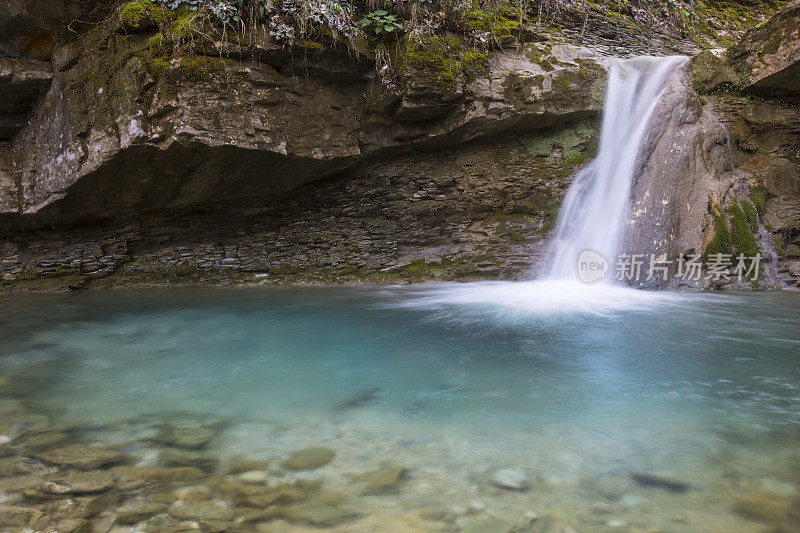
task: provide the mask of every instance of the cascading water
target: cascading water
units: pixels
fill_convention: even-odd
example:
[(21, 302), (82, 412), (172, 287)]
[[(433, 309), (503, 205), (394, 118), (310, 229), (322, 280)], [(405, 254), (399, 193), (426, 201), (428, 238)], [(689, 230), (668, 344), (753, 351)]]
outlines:
[[(598, 155), (594, 160), (577, 174), (566, 196), (560, 212), (555, 236), (551, 244), (539, 276), (551, 280), (576, 280), (579, 257), (584, 250), (590, 250), (600, 255), (613, 266), (624, 232), (630, 192), (637, 156), (651, 116), (660, 98), (668, 78), (675, 69), (687, 60), (684, 56), (663, 57), (642, 57), (626, 60), (614, 60), (610, 67)], [(614, 276), (608, 275), (605, 280), (610, 283)]]

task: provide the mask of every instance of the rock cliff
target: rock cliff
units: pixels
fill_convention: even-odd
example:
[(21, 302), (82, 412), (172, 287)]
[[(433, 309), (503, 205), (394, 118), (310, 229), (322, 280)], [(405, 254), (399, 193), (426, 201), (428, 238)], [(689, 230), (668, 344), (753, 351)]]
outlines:
[[(130, 25), (118, 3), (51, 2), (35, 11), (26, 3), (3, 0), (0, 15), (6, 32), (0, 66), (0, 272), (8, 289), (194, 283), (285, 282), (378, 282), (525, 277), (537, 260), (574, 171), (594, 154), (608, 57), (644, 53), (695, 53), (702, 44), (669, 32), (651, 35), (592, 11), (564, 10), (561, 28), (528, 27), (483, 53), (458, 52), (455, 70), (440, 58), (456, 52), (445, 38), (433, 41), (390, 82), (376, 67), (376, 48), (301, 41), (288, 45), (265, 36), (244, 40), (200, 39), (189, 48), (165, 45), (166, 33), (155, 24)], [(797, 216), (797, 108), (786, 102), (755, 100), (749, 93), (784, 99), (793, 95), (766, 89), (769, 83), (787, 89), (795, 79), (789, 48), (798, 40), (786, 29), (773, 56), (755, 51), (768, 25), (790, 29), (796, 10), (790, 6), (764, 26), (752, 30), (722, 60), (704, 51), (692, 66), (696, 95), (686, 72), (669, 95), (658, 120), (672, 121), (682, 136), (688, 126), (693, 139), (677, 157), (681, 175), (702, 175), (702, 187), (681, 189), (668, 214), (679, 234), (675, 250), (701, 250), (713, 238), (714, 204), (726, 205), (729, 189), (740, 183), (761, 213), (761, 230), (783, 240), (783, 253), (776, 254), (788, 284), (800, 276), (791, 260), (799, 238)], [(656, 162), (679, 138), (650, 138), (650, 162)], [(644, 159), (633, 198), (660, 170)], [(34, 52), (14, 28), (28, 27), (41, 43)], [(65, 20), (87, 20), (98, 21), (75, 29)], [(727, 131), (733, 137), (733, 159), (728, 158)], [(755, 131), (761, 127), (776, 138), (770, 142)], [(676, 208), (690, 202), (690, 217)]]

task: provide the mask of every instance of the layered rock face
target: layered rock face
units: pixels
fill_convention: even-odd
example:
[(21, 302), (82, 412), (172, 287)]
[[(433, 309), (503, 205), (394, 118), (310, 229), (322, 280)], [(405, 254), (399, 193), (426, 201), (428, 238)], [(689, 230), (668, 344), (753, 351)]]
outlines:
[(287, 50), (266, 44), (241, 50), (228, 42), (224, 58), (217, 49), (197, 50), (197, 55), (174, 57), (165, 72), (154, 72), (149, 33), (127, 34), (114, 16), (81, 40), (55, 50), (52, 83), (25, 127), (15, 135), (0, 201), (0, 227), (5, 235), (0, 266), (7, 283), (48, 287), (66, 285), (249, 281), (377, 281), (498, 277), (515, 278), (526, 274), (552, 222), (573, 170), (591, 155), (606, 74), (597, 51), (569, 45), (552, 46), (544, 53), (533, 43), (493, 54), (486, 71), (445, 91), (430, 72), (412, 72), (405, 90), (386, 88), (376, 78), (373, 61), (351, 52), (309, 47)]

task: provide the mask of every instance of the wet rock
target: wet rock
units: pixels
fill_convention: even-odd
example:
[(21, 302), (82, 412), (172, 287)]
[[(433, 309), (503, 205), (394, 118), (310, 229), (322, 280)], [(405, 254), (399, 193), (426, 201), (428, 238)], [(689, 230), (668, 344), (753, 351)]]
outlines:
[(744, 495), (737, 498), (733, 506), (734, 511), (738, 514), (752, 520), (773, 525), (779, 525), (788, 521), (787, 513), (789, 508), (788, 501), (775, 494), (764, 492), (755, 492), (755, 493)]
[(168, 448), (161, 451), (159, 455), (159, 460), (162, 465), (168, 467), (195, 467), (207, 472), (213, 472), (217, 467), (219, 463), (219, 459), (207, 453), (176, 448)]
[(193, 485), (180, 488), (174, 491), (176, 497), (181, 500), (200, 500), (209, 499), (211, 494), (211, 489), (205, 485)]
[(211, 439), (215, 436), (215, 430), (202, 424), (195, 422), (188, 421), (165, 426), (155, 439), (165, 445), (179, 448), (198, 449), (206, 446)]
[(116, 520), (116, 514), (107, 510), (106, 512), (101, 513), (90, 522), (90, 529), (91, 533), (108, 533), (113, 526)]
[(121, 524), (136, 524), (152, 516), (166, 511), (167, 505), (143, 499), (144, 500), (132, 500), (115, 509), (117, 516), (116, 521)]
[(48, 494), (86, 494), (102, 492), (109, 490), (114, 487), (115, 483), (111, 472), (105, 471), (89, 471), (87, 472), (75, 472), (64, 475), (60, 475), (42, 483), (41, 487), (41, 491)]
[(72, 497), (56, 502), (53, 506), (53, 515), (59, 519), (74, 518), (80, 518), (84, 519), (93, 517), (110, 505), (116, 502), (116, 500), (105, 495), (98, 496), (93, 496)]
[(205, 520), (197, 522), (203, 532), (212, 533), (220, 533), (228, 530), (233, 524), (229, 522), (216, 520)]
[(160, 468), (122, 466), (112, 469), (112, 473), (118, 476), (117, 486), (121, 491), (134, 490), (150, 486), (167, 485), (179, 483), (184, 483), (195, 482), (207, 476), (203, 471), (193, 467), (182, 467)]
[(336, 506), (322, 505), (311, 505), (307, 506), (274, 506), (265, 510), (262, 515), (264, 520), (269, 520), (277, 518), (282, 518), (294, 523), (304, 523), (320, 527), (331, 527), (342, 523), (352, 519), (358, 516), (356, 512)]
[(494, 471), (492, 475), (492, 483), (496, 486), (504, 489), (522, 491), (527, 490), (530, 486), (530, 482), (522, 469), (516, 468), (505, 468)]
[(305, 501), (308, 497), (308, 492), (297, 487), (285, 486), (275, 491), (244, 494), (234, 499), (237, 505), (248, 507), (263, 508), (273, 505), (281, 505)]
[(800, 2), (795, 1), (785, 6), (774, 16), (764, 24), (749, 30), (740, 41), (728, 50), (729, 61), (742, 78), (742, 86), (745, 91), (764, 96), (800, 96), (800, 29)]
[(507, 533), (511, 531), (514, 526), (512, 523), (497, 519), (491, 518), (480, 518), (471, 522), (460, 530), (464, 533)]
[(729, 86), (734, 86), (736, 83), (736, 76), (727, 64), (720, 58), (716, 56), (711, 52), (706, 50), (699, 53), (692, 57), (690, 66), (694, 89), (700, 94), (708, 94), (722, 87)]
[(233, 462), (228, 466), (227, 473), (233, 475), (239, 474), (250, 471), (257, 471), (269, 469), (269, 461), (239, 460)]
[(378, 388), (373, 388), (371, 389), (367, 389), (342, 402), (335, 407), (336, 411), (346, 410), (356, 408), (378, 400), (381, 396), (382, 391)]
[(44, 530), (49, 533), (51, 531), (61, 533), (82, 533), (87, 531), (88, 521), (84, 519), (77, 519), (65, 519), (56, 523), (55, 528)]
[(50, 470), (39, 461), (25, 457), (7, 457), (0, 459), (0, 477), (7, 477), (33, 475), (41, 475), (46, 473)]
[(46, 432), (30, 437), (24, 444), (24, 450), (40, 451), (62, 445), (69, 440), (69, 436), (65, 433), (53, 432)]
[(128, 458), (126, 454), (112, 449), (101, 447), (78, 445), (74, 445), (69, 447), (51, 450), (40, 453), (35, 456), (48, 463), (63, 467), (72, 467), (84, 470), (90, 470), (113, 465), (124, 463)]
[(653, 488), (659, 488), (678, 493), (685, 492), (691, 488), (689, 484), (684, 482), (667, 476), (643, 472), (636, 472), (630, 476), (638, 483), (643, 486)]
[(288, 459), (283, 464), (284, 467), (291, 470), (312, 470), (323, 466), (329, 463), (336, 455), (334, 451), (328, 448), (322, 447), (314, 447), (300, 450), (296, 452)]
[(378, 494), (396, 492), (399, 488), (400, 484), (406, 476), (408, 471), (407, 468), (389, 465), (384, 465), (374, 470), (361, 474), (354, 479), (365, 484), (362, 493), (367, 494)]
[(265, 471), (261, 470), (252, 470), (241, 473), (236, 478), (245, 483), (256, 484), (261, 484), (265, 483), (267, 479), (267, 475)]
[(22, 527), (32, 523), (39, 519), (42, 515), (41, 511), (34, 508), (26, 507), (8, 506), (2, 505), (0, 508), (0, 526), (9, 527)]
[(213, 501), (200, 501), (191, 503), (179, 502), (169, 509), (169, 514), (174, 517), (182, 520), (227, 521), (233, 520), (236, 515), (235, 511), (231, 508), (221, 503)]

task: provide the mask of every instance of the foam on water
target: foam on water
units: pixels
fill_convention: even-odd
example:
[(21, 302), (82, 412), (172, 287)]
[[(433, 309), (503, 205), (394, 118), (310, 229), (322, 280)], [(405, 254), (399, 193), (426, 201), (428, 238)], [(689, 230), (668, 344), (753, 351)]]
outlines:
[(494, 307), (495, 311), (516, 313), (526, 315), (555, 315), (584, 314), (602, 316), (610, 316), (624, 311), (647, 310), (667, 312), (669, 307), (685, 305), (707, 297), (703, 295), (689, 295), (678, 293), (635, 290), (627, 287), (605, 284), (590, 285), (568, 280), (543, 280), (524, 282), (480, 282), (465, 284), (436, 284), (416, 291), (412, 289), (403, 292), (404, 298), (396, 303), (401, 307), (416, 307), (434, 309), (450, 305)]

